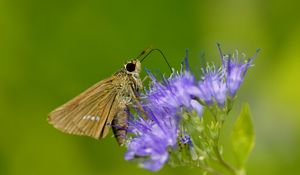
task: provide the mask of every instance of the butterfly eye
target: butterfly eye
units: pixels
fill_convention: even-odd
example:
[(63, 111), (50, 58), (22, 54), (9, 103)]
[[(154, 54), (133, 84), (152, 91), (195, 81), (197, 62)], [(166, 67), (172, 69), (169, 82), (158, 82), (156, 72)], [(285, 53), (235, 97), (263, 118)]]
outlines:
[(130, 72), (136, 71), (135, 70), (135, 64), (131, 63), (128, 63), (126, 66), (126, 70)]

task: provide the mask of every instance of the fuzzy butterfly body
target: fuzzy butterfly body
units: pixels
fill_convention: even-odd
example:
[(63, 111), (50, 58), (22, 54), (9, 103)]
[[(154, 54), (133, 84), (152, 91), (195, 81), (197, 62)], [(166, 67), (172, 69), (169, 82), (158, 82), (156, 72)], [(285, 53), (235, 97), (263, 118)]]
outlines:
[(129, 105), (137, 100), (139, 91), (142, 87), (142, 83), (139, 76), (141, 69), (141, 65), (140, 61), (136, 59), (129, 62), (122, 68), (110, 77), (99, 82), (71, 100), (51, 112), (48, 117), (48, 122), (61, 131), (69, 134), (89, 136), (98, 139), (106, 137), (112, 125), (115, 136), (119, 144), (123, 145), (125, 142), (128, 115), (126, 111)]

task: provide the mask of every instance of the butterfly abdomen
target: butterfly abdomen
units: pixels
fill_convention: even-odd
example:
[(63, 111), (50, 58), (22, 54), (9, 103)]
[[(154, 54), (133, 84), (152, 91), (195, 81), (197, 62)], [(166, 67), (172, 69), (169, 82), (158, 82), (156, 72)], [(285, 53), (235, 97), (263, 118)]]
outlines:
[(117, 141), (120, 146), (124, 145), (126, 138), (128, 123), (128, 113), (126, 108), (124, 109), (119, 111), (114, 118), (112, 122), (112, 129), (115, 137)]

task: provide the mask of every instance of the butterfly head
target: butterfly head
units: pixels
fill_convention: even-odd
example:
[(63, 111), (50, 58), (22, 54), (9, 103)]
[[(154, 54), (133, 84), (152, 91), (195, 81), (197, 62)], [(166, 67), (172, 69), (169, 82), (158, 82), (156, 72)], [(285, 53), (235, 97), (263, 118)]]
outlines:
[(125, 69), (128, 74), (137, 74), (135, 73), (139, 74), (141, 70), (141, 64), (139, 60), (135, 59), (134, 60), (128, 61), (124, 66)]

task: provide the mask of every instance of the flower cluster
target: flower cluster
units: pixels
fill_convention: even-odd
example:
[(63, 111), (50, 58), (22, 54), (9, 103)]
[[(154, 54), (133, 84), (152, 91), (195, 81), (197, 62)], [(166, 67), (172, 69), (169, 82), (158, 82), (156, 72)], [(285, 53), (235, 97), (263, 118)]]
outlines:
[[(204, 109), (215, 106), (220, 109), (225, 108), (228, 100), (233, 100), (241, 84), (248, 69), (256, 56), (256, 54), (249, 59), (242, 58), (240, 61), (237, 54), (232, 56), (222, 54), (220, 47), (219, 48), (223, 65), (218, 69), (213, 65), (209, 65), (204, 69), (202, 69), (203, 74), (200, 80), (197, 80), (190, 70), (188, 63), (188, 55), (187, 53), (180, 71), (174, 71), (169, 78), (163, 77), (160, 82), (149, 70), (148, 73), (152, 81), (151, 88), (142, 95), (142, 104), (143, 111), (137, 110), (137, 117), (131, 117), (128, 130), (132, 133), (127, 140), (127, 151), (125, 155), (125, 160), (138, 160), (140, 166), (152, 171), (156, 171), (162, 168), (164, 164), (170, 159), (170, 153), (180, 150), (180, 143), (189, 145), (189, 149), (194, 148), (193, 140), (189, 136), (182, 124), (182, 120), (184, 112), (195, 112), (198, 118), (202, 116)], [(192, 159), (196, 159), (194, 152)]]

